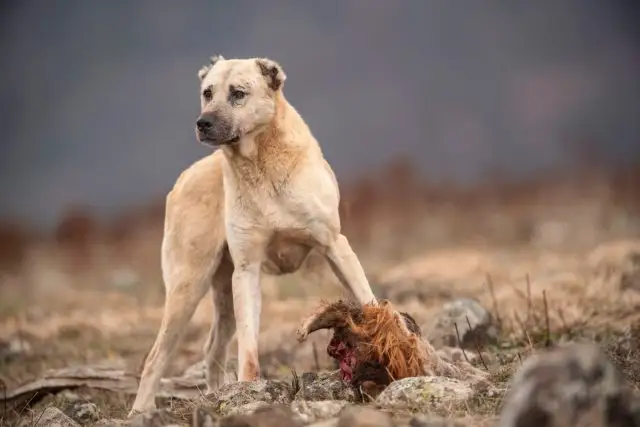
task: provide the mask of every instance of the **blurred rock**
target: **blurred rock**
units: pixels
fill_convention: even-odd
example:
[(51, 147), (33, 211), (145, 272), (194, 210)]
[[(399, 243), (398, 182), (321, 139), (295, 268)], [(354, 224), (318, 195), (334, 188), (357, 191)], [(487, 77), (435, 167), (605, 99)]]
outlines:
[(35, 422), (31, 425), (34, 427), (79, 427), (80, 425), (75, 421), (66, 415), (60, 410), (54, 407), (47, 407), (41, 415), (35, 415)]
[(76, 401), (65, 411), (71, 418), (80, 423), (83, 424), (93, 423), (100, 419), (101, 414), (98, 406), (94, 403), (90, 402), (86, 402)]
[(300, 389), (295, 396), (295, 400), (323, 401), (328, 400), (343, 400), (349, 402), (353, 402), (357, 400), (357, 393), (350, 385), (342, 381), (338, 372), (318, 374), (309, 372), (302, 375), (300, 381)]
[(213, 402), (213, 407), (216, 412), (222, 415), (227, 415), (235, 413), (241, 407), (248, 404), (253, 404), (253, 410), (260, 404), (255, 402), (262, 402), (266, 404), (289, 404), (293, 398), (293, 390), (292, 385), (284, 381), (274, 380), (259, 380), (248, 382), (236, 382), (224, 385), (213, 393), (209, 398)]
[(8, 362), (15, 359), (32, 353), (32, 347), (30, 343), (26, 340), (22, 338), (18, 337), (13, 337), (8, 340), (0, 340), (0, 362)]
[(428, 333), (428, 341), (437, 349), (445, 346), (458, 347), (458, 341), (456, 331), (456, 324), (460, 337), (459, 347), (475, 349), (478, 345), (482, 346), (497, 342), (498, 329), (490, 312), (485, 309), (479, 302), (473, 299), (463, 298), (446, 303), (431, 327), (423, 327)]
[(499, 422), (499, 427), (587, 426), (633, 426), (640, 425), (640, 408), (624, 380), (596, 344), (574, 344), (540, 353), (530, 357), (512, 379)]
[(128, 421), (117, 419), (102, 419), (93, 424), (94, 427), (129, 427), (130, 425)]
[(393, 427), (393, 422), (391, 416), (387, 413), (376, 410), (372, 408), (359, 406), (354, 406), (344, 410), (340, 416), (337, 423), (337, 427)]
[(472, 393), (471, 384), (451, 378), (432, 376), (434, 377), (419, 377), (407, 378), (393, 382), (377, 397), (376, 402), (381, 408), (388, 409), (405, 409), (409, 408), (425, 410), (437, 408), (447, 403), (462, 401), (468, 398)]
[(250, 415), (254, 413), (258, 410), (267, 407), (271, 406), (271, 404), (267, 402), (263, 401), (256, 401), (248, 403), (235, 407), (230, 407), (225, 411), (224, 415)]
[(161, 410), (156, 410), (145, 413), (139, 414), (131, 418), (126, 425), (129, 427), (167, 427), (173, 424), (179, 424), (179, 421), (165, 409), (159, 409)]
[(192, 427), (217, 427), (217, 417), (208, 409), (199, 407), (194, 409), (192, 416)]
[(440, 418), (422, 415), (420, 415), (415, 417), (410, 420), (408, 426), (411, 427), (467, 427), (467, 424), (462, 423), (451, 419)]
[(303, 425), (301, 421), (297, 420), (293, 411), (287, 406), (278, 404), (258, 409), (252, 414), (246, 415), (234, 415), (228, 416), (219, 420), (218, 427), (300, 427)]
[(291, 408), (301, 422), (305, 424), (312, 423), (336, 417), (343, 411), (348, 404), (346, 401), (336, 400), (314, 401), (305, 401), (304, 400), (292, 402)]

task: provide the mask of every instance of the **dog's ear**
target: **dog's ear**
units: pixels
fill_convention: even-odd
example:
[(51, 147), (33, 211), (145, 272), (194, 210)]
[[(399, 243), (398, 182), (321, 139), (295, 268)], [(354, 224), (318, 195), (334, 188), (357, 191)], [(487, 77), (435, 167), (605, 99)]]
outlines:
[(256, 60), (257, 64), (260, 69), (261, 73), (265, 78), (269, 87), (273, 90), (276, 91), (281, 88), (283, 84), (286, 79), (286, 75), (283, 70), (281, 66), (276, 62), (270, 59), (265, 58), (261, 58)]
[(225, 58), (221, 55), (214, 55), (209, 58), (210, 63), (203, 66), (202, 66), (198, 72), (198, 78), (202, 81), (206, 76), (213, 66), (219, 61), (224, 59)]

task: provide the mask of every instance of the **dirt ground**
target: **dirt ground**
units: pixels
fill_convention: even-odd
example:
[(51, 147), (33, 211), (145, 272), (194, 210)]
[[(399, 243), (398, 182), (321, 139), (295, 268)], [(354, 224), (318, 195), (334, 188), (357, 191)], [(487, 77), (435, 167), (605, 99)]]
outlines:
[[(495, 237), (498, 243), (480, 239), (458, 239), (463, 225), (471, 228), (469, 219), (455, 223), (444, 206), (430, 216), (413, 206), (412, 221), (389, 221), (383, 209), (377, 218), (352, 222), (349, 229), (376, 294), (384, 296), (412, 315), (425, 332), (432, 326), (444, 302), (461, 297), (476, 298), (502, 324), (498, 344), (484, 349), (493, 381), (502, 385), (532, 349), (554, 342), (585, 339), (600, 342), (636, 390), (640, 389), (640, 240), (627, 228), (608, 227), (606, 234), (594, 234), (595, 227), (581, 220), (591, 214), (589, 208), (564, 212), (561, 203), (551, 208), (554, 217), (531, 231), (511, 210), (477, 212), (476, 229)], [(153, 342), (162, 316), (163, 290), (158, 263), (160, 236), (157, 222), (116, 243), (97, 240), (79, 247), (41, 239), (27, 246), (21, 268), (0, 270), (0, 387), (10, 390), (38, 377), (47, 369), (106, 362), (120, 364), (136, 375)], [(325, 351), (329, 336), (322, 331), (314, 335), (314, 351), (298, 351), (294, 333), (299, 321), (324, 299), (333, 299), (346, 295), (321, 259), (311, 257), (305, 271), (277, 279), (264, 278), (260, 350), (264, 378), (290, 377), (292, 368), (298, 372), (334, 368)], [(177, 374), (200, 360), (211, 317), (211, 300), (204, 298), (187, 330), (168, 375)], [(133, 396), (107, 392), (75, 390), (90, 397), (105, 418), (124, 418), (132, 403)], [(482, 425), (500, 410), (500, 398), (477, 395), (464, 407), (443, 415), (472, 418)], [(64, 406), (65, 393), (17, 408), (1, 408), (0, 425), (32, 420), (48, 405)], [(538, 209), (530, 203), (527, 213)], [(351, 215), (359, 215), (356, 205)]]

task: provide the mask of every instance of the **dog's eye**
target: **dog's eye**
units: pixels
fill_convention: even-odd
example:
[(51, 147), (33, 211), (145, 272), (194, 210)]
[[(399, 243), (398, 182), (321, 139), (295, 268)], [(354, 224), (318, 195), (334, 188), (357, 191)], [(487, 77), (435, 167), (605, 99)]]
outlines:
[(238, 100), (242, 99), (246, 96), (246, 92), (245, 92), (241, 90), (233, 89), (235, 90), (231, 90), (231, 95), (234, 99)]
[(211, 100), (213, 95), (212, 90), (208, 88), (203, 91), (203, 97), (206, 101), (210, 101)]

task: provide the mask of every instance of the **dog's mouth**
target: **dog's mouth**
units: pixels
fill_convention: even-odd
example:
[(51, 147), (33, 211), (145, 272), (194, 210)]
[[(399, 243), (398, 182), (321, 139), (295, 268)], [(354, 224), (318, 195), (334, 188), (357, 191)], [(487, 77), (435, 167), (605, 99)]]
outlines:
[(240, 136), (238, 135), (232, 137), (228, 139), (223, 140), (204, 133), (198, 132), (198, 140), (203, 143), (209, 146), (218, 147), (227, 145), (231, 145), (240, 141)]

